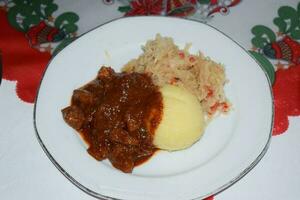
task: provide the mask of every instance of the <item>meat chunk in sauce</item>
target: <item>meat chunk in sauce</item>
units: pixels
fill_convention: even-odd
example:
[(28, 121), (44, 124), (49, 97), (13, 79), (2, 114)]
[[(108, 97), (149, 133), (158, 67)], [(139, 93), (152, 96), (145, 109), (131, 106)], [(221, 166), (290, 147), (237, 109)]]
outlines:
[(108, 157), (110, 161), (114, 167), (121, 170), (126, 173), (127, 173), (131, 172), (134, 167), (135, 163), (133, 162), (135, 161), (133, 152), (132, 148), (129, 147), (129, 149), (127, 146), (116, 143), (115, 143), (111, 149), (111, 150), (109, 153)]
[(62, 112), (64, 120), (73, 128), (77, 130), (80, 130), (85, 120), (85, 116), (82, 110), (78, 107), (74, 105), (70, 106), (69, 106), (63, 109)]
[(91, 92), (87, 90), (81, 89), (77, 89), (73, 91), (72, 102), (77, 105), (83, 109), (89, 106), (93, 106), (94, 103), (95, 105), (96, 98), (94, 97), (95, 95)]
[(152, 143), (154, 132), (160, 122), (162, 113), (162, 98), (161, 94), (148, 75), (139, 73), (115, 73), (113, 69), (106, 67), (102, 67), (98, 73), (96, 79), (78, 89), (74, 90), (71, 101), (71, 105), (62, 110), (64, 121), (81, 134), (89, 147), (87, 151), (92, 156), (99, 161), (108, 158), (114, 167), (127, 173), (132, 172), (133, 168), (137, 165), (151, 157), (156, 150)]
[(139, 140), (136, 138), (128, 134), (130, 133), (123, 129), (115, 129), (110, 133), (109, 138), (110, 140), (115, 142), (118, 143), (126, 145), (131, 145), (135, 146), (139, 145)]

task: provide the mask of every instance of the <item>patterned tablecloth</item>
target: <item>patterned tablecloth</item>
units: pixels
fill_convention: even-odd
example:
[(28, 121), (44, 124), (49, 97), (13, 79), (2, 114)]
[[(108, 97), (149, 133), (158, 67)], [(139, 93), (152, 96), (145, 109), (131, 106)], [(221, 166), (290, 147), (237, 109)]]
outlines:
[(165, 15), (188, 18), (206, 22), (228, 35), (240, 44), (256, 58), (264, 68), (273, 84), (275, 108), (275, 125), (273, 131), (273, 136), (269, 150), (259, 164), (246, 176), (231, 187), (216, 195), (208, 198), (217, 200), (248, 199), (284, 199), (288, 200), (299, 199), (300, 193), (300, 117), (300, 2), (293, 0), (278, 1), (272, 0), (261, 1), (257, 0), (166, 0), (136, 0), (132, 1), (98, 0), (83, 1), (77, 0), (70, 1), (64, 0), (0, 0), (0, 49), (2, 64), (2, 81), (0, 88), (0, 199), (94, 199), (71, 184), (52, 164), (48, 159), (37, 142), (33, 126), (33, 107), (38, 85), (44, 70), (51, 57), (76, 38), (85, 32), (110, 20), (124, 16), (145, 15)]

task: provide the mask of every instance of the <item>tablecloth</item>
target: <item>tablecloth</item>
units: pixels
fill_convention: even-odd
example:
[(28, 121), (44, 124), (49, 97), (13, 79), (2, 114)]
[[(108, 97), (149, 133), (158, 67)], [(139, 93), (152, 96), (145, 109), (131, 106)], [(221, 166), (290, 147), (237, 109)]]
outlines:
[(275, 122), (271, 144), (268, 151), (259, 164), (242, 179), (226, 190), (207, 199), (223, 200), (242, 199), (280, 199), (295, 200), (300, 198), (300, 116), (300, 2), (293, 0), (267, 0), (263, 1), (255, 0), (166, 0), (135, 0), (131, 1), (123, 0), (91, 0), (87, 1), (79, 0), (0, 0), (0, 54), (2, 62), (2, 81), (0, 88), (0, 199), (95, 199), (77, 188), (63, 176), (53, 165), (42, 150), (36, 139), (33, 124), (33, 107), (37, 89), (43, 72), (51, 57), (57, 53), (80, 35), (108, 21), (125, 16), (146, 15), (165, 15), (202, 21), (211, 25), (225, 33), (251, 53), (264, 68), (273, 84), (275, 111)]

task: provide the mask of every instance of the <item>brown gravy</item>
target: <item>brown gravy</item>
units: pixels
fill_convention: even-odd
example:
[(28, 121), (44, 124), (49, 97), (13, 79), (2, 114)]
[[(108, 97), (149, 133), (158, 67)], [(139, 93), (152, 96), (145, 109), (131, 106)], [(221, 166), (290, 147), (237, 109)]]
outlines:
[(162, 112), (162, 98), (161, 94), (148, 75), (139, 73), (115, 73), (112, 68), (102, 67), (94, 80), (82, 87), (74, 90), (71, 101), (71, 105), (63, 109), (62, 112), (64, 119), (69, 125), (80, 133), (89, 146), (88, 153), (96, 159), (101, 160), (108, 158), (114, 167), (127, 173), (132, 172), (133, 168), (151, 157), (156, 150), (153, 143), (154, 132), (161, 120)]

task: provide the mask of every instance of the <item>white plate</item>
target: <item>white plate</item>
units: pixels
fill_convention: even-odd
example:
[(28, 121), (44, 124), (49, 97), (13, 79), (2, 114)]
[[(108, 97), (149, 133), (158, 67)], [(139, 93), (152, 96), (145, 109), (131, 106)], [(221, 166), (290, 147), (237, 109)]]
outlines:
[[(89, 32), (72, 43), (52, 59), (44, 75), (39, 91), (35, 106), (34, 118), (37, 137), (47, 155), (56, 167), (71, 181), (82, 190), (93, 196), (101, 198), (133, 199), (173, 199), (188, 199), (203, 198), (227, 188), (242, 177), (257, 164), (267, 150), (271, 134), (273, 119), (273, 110), (272, 95), (269, 82), (263, 70), (247, 52), (231, 39), (212, 27), (198, 22), (175, 18), (157, 17), (135, 17), (116, 20), (101, 26)], [(141, 46), (149, 39), (153, 39), (157, 33), (174, 38), (175, 43), (181, 46), (188, 42), (192, 42), (192, 51), (197, 52), (199, 50), (216, 61), (224, 64), (229, 82), (225, 88), (226, 93), (233, 105), (233, 109), (228, 115), (219, 117), (212, 121), (206, 129), (204, 137), (189, 149), (172, 153), (160, 151), (144, 164), (135, 168), (132, 174), (125, 174), (111, 167), (108, 161), (98, 162), (87, 154), (85, 146), (77, 134), (64, 121), (60, 110), (69, 104), (72, 91), (94, 78), (101, 65), (110, 65), (118, 71), (127, 62), (141, 53)]]

